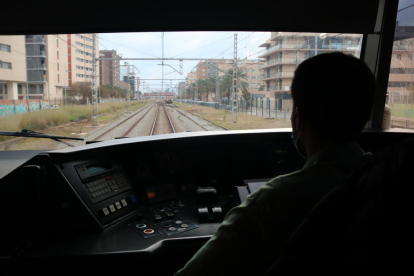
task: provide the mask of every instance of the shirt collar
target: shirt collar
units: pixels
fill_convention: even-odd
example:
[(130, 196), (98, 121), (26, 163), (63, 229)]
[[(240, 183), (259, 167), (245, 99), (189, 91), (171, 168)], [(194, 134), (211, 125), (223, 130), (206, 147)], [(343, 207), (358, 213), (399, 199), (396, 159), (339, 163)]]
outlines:
[(328, 146), (318, 151), (309, 158), (303, 167), (305, 168), (316, 164), (327, 163), (353, 162), (360, 158), (366, 153), (362, 149), (357, 142), (352, 142), (348, 143), (338, 144)]

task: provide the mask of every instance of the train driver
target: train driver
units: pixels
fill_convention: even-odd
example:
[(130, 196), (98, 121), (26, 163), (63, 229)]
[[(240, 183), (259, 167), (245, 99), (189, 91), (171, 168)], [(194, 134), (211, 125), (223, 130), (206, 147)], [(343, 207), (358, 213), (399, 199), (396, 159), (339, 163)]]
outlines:
[(293, 142), (299, 152), (307, 161), (301, 170), (276, 177), (248, 197), (244, 203), (230, 210), (222, 224), (211, 239), (199, 250), (185, 266), (175, 274), (176, 276), (191, 275), (262, 275), (280, 255), (282, 247), (310, 210), (319, 200), (354, 170), (356, 166), (370, 154), (363, 151), (356, 141), (359, 134), (369, 119), (373, 103), (375, 77), (364, 62), (352, 56), (339, 53), (320, 54), (306, 60), (297, 67), (291, 88), (293, 103), (293, 112), (291, 117)]

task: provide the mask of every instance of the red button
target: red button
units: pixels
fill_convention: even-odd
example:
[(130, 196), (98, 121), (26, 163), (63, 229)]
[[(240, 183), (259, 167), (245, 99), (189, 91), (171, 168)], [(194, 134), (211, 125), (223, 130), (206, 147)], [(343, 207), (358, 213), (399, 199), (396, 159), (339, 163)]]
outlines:
[(154, 233), (154, 230), (152, 229), (147, 229), (143, 231), (145, 234), (150, 234)]
[(112, 180), (112, 176), (109, 176), (104, 179), (107, 181)]

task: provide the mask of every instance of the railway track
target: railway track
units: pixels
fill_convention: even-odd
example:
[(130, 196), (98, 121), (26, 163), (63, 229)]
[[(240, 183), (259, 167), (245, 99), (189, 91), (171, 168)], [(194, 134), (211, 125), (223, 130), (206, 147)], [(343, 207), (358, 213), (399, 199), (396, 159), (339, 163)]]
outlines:
[[(160, 134), (167, 134), (164, 132), (174, 133), (176, 132), (174, 126), (168, 113), (163, 103), (160, 103), (154, 118), (154, 120), (149, 136)], [(160, 109), (162, 109), (161, 114), (159, 113)], [(168, 122), (168, 124), (165, 123)]]
[(177, 112), (191, 121), (203, 129), (207, 131), (209, 131), (209, 130), (194, 120), (187, 115), (182, 112), (177, 108), (175, 106), (171, 106), (176, 109)]
[[(127, 137), (132, 134), (134, 134), (134, 131), (143, 120), (147, 122), (145, 128), (149, 126), (149, 121), (143, 119), (145, 118), (149, 119), (147, 114), (151, 113), (152, 108), (156, 108), (155, 114), (148, 136), (172, 133), (176, 133), (176, 129), (166, 107), (174, 108), (179, 114), (187, 119), (200, 128), (205, 131), (209, 131), (209, 129), (204, 126), (199, 122), (193, 118), (181, 111), (176, 106), (172, 105), (167, 105), (161, 102), (153, 102), (142, 108), (127, 118), (121, 121), (117, 124), (109, 128), (97, 136), (91, 141), (99, 141), (103, 137), (114, 131), (118, 128), (124, 128), (122, 134), (117, 136), (123, 137)], [(201, 119), (222, 129), (229, 130), (217, 124), (190, 112), (190, 114), (198, 117)], [(137, 119), (130, 125), (128, 125), (128, 128), (125, 132), (125, 123), (130, 122), (135, 118)], [(138, 114), (143, 115), (138, 118), (137, 117)], [(118, 129), (118, 134), (120, 131)]]
[(137, 115), (146, 110), (146, 111), (143, 116), (134, 123), (132, 127), (127, 130), (122, 136), (124, 137), (129, 134), (132, 130), (145, 116), (151, 109), (153, 106), (157, 104), (158, 103), (151, 103), (139, 110), (137, 112), (123, 120), (117, 124), (110, 128), (105, 131), (93, 139), (91, 140), (94, 141), (99, 141), (99, 139), (103, 137), (117, 128), (129, 121)]
[[(180, 111), (179, 108), (173, 105), (170, 106), (174, 108), (174, 109), (182, 115), (184, 116), (202, 128), (207, 131), (209, 131), (209, 130), (191, 118), (187, 115)], [(228, 131), (229, 129), (226, 128), (213, 122), (198, 115), (194, 113), (187, 111), (188, 112), (193, 115), (214, 125)]]

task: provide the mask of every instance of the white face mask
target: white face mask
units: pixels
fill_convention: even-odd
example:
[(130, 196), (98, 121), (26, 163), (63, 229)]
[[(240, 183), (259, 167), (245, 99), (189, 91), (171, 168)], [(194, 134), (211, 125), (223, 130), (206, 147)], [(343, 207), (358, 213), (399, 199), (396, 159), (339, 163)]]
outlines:
[[(302, 153), (300, 149), (298, 148), (297, 143), (298, 139), (303, 128), (303, 124), (302, 126), (298, 132), (297, 137), (294, 137), (293, 130), (293, 122), (292, 124), (292, 133), (291, 137), (294, 145), (300, 156), (306, 160), (307, 160), (307, 156), (303, 154)], [(293, 120), (293, 118), (296, 117), (297, 109), (297, 107), (293, 112), (291, 118), (292, 122)]]

